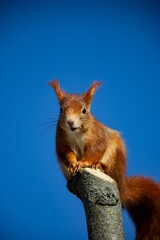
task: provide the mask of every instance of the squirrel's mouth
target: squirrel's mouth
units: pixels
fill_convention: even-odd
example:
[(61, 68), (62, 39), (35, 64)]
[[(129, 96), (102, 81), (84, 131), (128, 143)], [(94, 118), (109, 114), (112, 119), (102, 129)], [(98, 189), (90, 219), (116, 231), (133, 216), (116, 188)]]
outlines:
[(73, 132), (77, 130), (79, 128), (74, 127), (70, 127), (70, 130)]
[(70, 131), (74, 132), (80, 128), (80, 126), (72, 121), (67, 121), (68, 124), (67, 124)]

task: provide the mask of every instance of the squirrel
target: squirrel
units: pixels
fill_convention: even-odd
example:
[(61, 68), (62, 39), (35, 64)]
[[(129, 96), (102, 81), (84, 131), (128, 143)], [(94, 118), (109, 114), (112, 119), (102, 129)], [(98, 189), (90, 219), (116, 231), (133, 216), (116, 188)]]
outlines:
[(70, 94), (61, 89), (58, 81), (56, 80), (49, 83), (49, 84), (54, 90), (58, 99), (60, 107), (60, 113), (56, 133), (56, 152), (62, 170), (67, 180), (68, 180), (77, 173), (79, 169), (87, 167), (98, 169), (105, 173), (115, 180), (119, 190), (122, 207), (126, 208), (136, 227), (136, 240), (160, 240), (160, 184), (149, 178), (141, 176), (126, 177), (126, 148), (123, 140), (119, 132), (106, 126), (100, 122), (91, 114), (90, 109), (93, 97), (96, 91), (101, 84), (101, 82), (97, 81), (93, 82), (88, 90), (82, 94)]

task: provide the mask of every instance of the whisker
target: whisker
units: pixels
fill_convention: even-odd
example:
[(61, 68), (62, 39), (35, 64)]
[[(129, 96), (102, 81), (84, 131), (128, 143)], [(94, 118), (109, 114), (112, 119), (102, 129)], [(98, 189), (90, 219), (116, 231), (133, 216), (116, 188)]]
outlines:
[[(51, 125), (50, 126), (50, 127), (55, 126), (56, 126), (56, 122), (49, 122), (45, 123), (41, 123), (31, 128), (31, 130), (32, 130), (43, 127), (47, 127), (47, 125)], [(49, 126), (48, 126), (48, 127), (49, 127)]]
[(59, 120), (56, 118), (50, 117), (52, 118), (45, 118), (38, 121), (37, 122), (37, 123), (46, 122), (57, 122)]
[[(45, 126), (44, 128), (40, 130), (39, 134), (41, 135), (48, 130), (52, 130), (54, 128), (51, 126)], [(54, 126), (55, 126), (55, 125), (54, 124)]]
[(44, 118), (46, 119), (42, 119), (37, 122), (31, 129), (32, 130), (33, 130), (43, 127), (55, 127), (57, 124), (58, 119), (56, 118)]

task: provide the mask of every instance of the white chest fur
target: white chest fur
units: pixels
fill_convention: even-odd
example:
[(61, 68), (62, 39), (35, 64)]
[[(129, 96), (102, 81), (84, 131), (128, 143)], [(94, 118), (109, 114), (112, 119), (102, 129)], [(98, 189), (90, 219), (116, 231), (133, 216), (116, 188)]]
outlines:
[(84, 136), (85, 138), (84, 134), (76, 131), (73, 131), (73, 132), (69, 130), (67, 133), (67, 140), (69, 144), (69, 145), (76, 155), (77, 159), (78, 160), (79, 160), (83, 157), (84, 149)]

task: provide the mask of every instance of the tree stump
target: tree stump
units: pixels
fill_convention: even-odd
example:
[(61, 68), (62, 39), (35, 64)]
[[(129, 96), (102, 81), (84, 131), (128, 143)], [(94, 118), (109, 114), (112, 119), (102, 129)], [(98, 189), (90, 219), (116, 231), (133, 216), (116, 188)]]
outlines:
[(68, 181), (67, 186), (70, 191), (82, 200), (86, 216), (87, 225), (88, 231), (88, 240), (124, 240), (124, 234), (122, 222), (122, 218), (121, 205), (118, 188), (116, 182), (111, 178), (107, 175), (103, 173), (98, 170), (95, 170), (90, 168), (86, 168), (79, 171), (73, 178)]

